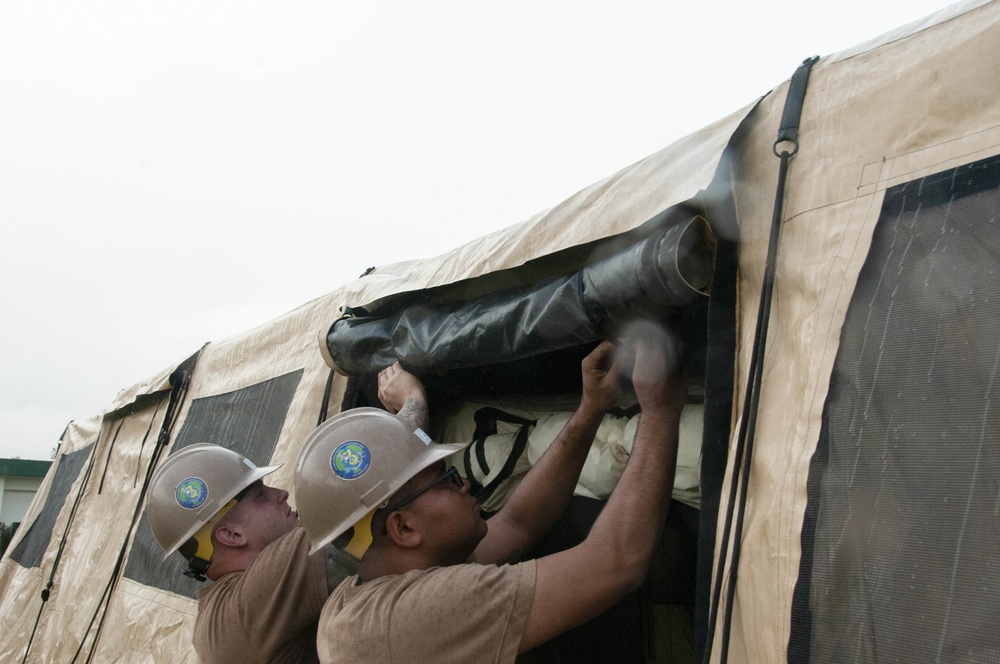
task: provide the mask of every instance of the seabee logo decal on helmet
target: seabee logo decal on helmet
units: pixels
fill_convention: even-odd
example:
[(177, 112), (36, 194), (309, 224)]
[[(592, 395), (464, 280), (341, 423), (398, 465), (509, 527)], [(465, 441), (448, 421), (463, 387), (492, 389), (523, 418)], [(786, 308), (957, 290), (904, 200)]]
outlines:
[(365, 444), (356, 440), (351, 440), (338, 445), (331, 457), (331, 467), (335, 475), (345, 480), (351, 480), (359, 478), (365, 474), (371, 465), (371, 452)]
[(177, 486), (175, 492), (175, 496), (178, 504), (185, 509), (195, 509), (201, 506), (207, 500), (209, 491), (206, 483), (201, 479), (197, 477), (189, 477), (181, 481)]

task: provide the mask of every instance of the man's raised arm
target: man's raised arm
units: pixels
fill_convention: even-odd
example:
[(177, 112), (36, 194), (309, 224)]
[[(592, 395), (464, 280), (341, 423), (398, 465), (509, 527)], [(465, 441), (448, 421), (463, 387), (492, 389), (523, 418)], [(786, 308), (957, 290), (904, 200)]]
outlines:
[(484, 564), (515, 562), (543, 536), (549, 531), (567, 507), (603, 416), (615, 403), (619, 389), (619, 376), (613, 344), (605, 340), (582, 361), (583, 394), (581, 403), (549, 448), (527, 473), (503, 508), (488, 521), (488, 532), (474, 552), (474, 561)]
[(524, 652), (601, 613), (643, 583), (665, 521), (671, 497), (676, 461), (679, 422), (687, 391), (681, 368), (679, 343), (653, 324), (645, 324), (633, 331), (630, 342), (635, 348), (633, 383), (642, 410), (630, 458), (620, 480), (585, 541), (573, 548), (537, 560), (535, 589), (528, 621), (518, 650)]

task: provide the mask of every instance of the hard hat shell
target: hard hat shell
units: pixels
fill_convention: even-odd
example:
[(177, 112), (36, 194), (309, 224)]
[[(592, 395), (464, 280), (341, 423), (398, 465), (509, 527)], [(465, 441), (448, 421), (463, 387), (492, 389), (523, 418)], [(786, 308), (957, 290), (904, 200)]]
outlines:
[(321, 425), (307, 438), (299, 455), (295, 475), (295, 493), (298, 515), (311, 541), (312, 554), (344, 533), (388, 499), (404, 484), (425, 468), (450, 455), (467, 447), (470, 443), (434, 444), (428, 435), (405, 420), (380, 409), (363, 407), (342, 412)]
[(200, 443), (187, 446), (168, 456), (152, 476), (147, 507), (147, 514), (152, 532), (165, 553), (164, 560), (179, 548), (224, 507), (242, 490), (281, 467), (277, 465), (257, 467), (243, 455), (215, 444)]

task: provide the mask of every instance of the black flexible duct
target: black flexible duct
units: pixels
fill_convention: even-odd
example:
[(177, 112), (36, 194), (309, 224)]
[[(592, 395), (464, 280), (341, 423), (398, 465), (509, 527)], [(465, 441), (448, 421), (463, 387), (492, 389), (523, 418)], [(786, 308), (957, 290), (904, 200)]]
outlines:
[(435, 305), (414, 305), (385, 317), (345, 317), (335, 322), (327, 334), (327, 346), (337, 372), (351, 376), (376, 373), (398, 360), (412, 370), (424, 372), (441, 371), (511, 361), (607, 338), (616, 327), (638, 317), (662, 319), (706, 298), (712, 275), (714, 240), (707, 220), (694, 216), (572, 274), (528, 288), (501, 291), (472, 301)]

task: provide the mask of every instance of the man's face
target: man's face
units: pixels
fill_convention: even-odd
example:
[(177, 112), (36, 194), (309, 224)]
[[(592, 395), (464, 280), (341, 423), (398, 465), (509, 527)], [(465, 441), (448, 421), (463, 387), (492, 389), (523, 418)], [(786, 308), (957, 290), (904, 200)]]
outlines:
[[(481, 506), (469, 492), (469, 481), (461, 477), (461, 484), (449, 481), (441, 481), (399, 509), (411, 511), (419, 517), (424, 541), (439, 559), (439, 564), (450, 564), (466, 561), (487, 531), (487, 525), (481, 514)], [(421, 470), (398, 494), (407, 494), (417, 491), (439, 478), (446, 468), (443, 461)]]
[(296, 511), (292, 510), (287, 502), (288, 492), (277, 488), (265, 486), (259, 479), (247, 489), (243, 497), (226, 516), (223, 520), (239, 525), (247, 539), (249, 546), (255, 550), (259, 550), (301, 525)]

